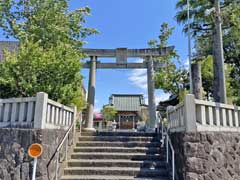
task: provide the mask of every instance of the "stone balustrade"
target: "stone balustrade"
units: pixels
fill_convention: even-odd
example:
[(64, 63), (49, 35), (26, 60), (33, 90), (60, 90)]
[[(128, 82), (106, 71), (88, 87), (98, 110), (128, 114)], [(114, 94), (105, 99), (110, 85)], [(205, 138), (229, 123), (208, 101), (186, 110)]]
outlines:
[(173, 128), (177, 131), (181, 131), (185, 130), (184, 113), (184, 105), (185, 104), (181, 103), (176, 106), (175, 106), (168, 108), (168, 111), (167, 116), (168, 114), (169, 127)]
[(0, 99), (0, 128), (8, 127), (9, 128), (26, 128), (47, 129), (55, 129), (66, 128), (70, 126), (73, 121), (76, 114), (76, 108), (65, 106), (48, 98), (48, 94), (41, 92), (37, 93), (36, 97), (3, 99)]
[(174, 107), (169, 107), (167, 112), (169, 124), (168, 125), (170, 132), (180, 132), (187, 131), (185, 132), (207, 131), (215, 131), (236, 132), (240, 132), (240, 107), (224, 104), (194, 99), (194, 95), (189, 94), (185, 96), (185, 101)]

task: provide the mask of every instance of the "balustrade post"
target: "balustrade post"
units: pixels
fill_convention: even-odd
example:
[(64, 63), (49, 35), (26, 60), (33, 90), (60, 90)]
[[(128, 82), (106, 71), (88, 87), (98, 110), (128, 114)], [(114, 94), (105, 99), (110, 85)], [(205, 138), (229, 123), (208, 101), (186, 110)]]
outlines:
[(72, 144), (75, 144), (75, 140), (76, 128), (77, 114), (77, 108), (78, 107), (74, 106), (73, 120), (74, 125), (73, 123), (73, 132), (72, 139), (73, 137)]
[(184, 116), (185, 122), (186, 132), (196, 132), (197, 128), (196, 123), (196, 111), (195, 98), (193, 94), (188, 94), (185, 96), (184, 107)]
[(37, 92), (36, 98), (35, 113), (34, 118), (34, 122), (33, 126), (34, 128), (43, 129), (45, 128), (46, 121), (47, 107), (48, 98), (48, 94), (47, 94), (43, 92), (39, 92), (38, 94)]

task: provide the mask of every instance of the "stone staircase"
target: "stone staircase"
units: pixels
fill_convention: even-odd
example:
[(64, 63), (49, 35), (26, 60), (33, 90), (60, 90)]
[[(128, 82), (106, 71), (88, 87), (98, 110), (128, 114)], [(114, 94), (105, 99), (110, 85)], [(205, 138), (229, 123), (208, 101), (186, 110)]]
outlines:
[(81, 137), (79, 137), (70, 159), (67, 163), (67, 167), (64, 169), (64, 173), (61, 180), (135, 180), (167, 180), (168, 173), (166, 164), (160, 146), (161, 145), (153, 133), (120, 132), (100, 132), (96, 133), (83, 133)]

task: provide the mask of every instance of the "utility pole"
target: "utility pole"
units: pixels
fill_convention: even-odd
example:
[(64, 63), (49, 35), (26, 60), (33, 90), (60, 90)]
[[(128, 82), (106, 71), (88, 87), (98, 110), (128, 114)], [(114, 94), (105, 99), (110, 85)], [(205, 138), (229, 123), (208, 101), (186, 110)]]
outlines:
[(191, 39), (190, 24), (190, 2), (191, 1), (187, 0), (187, 9), (188, 25), (188, 50), (189, 66), (189, 71), (190, 87), (190, 93), (193, 94), (193, 90), (192, 75), (192, 71), (191, 66), (192, 60), (191, 45)]
[(214, 14), (214, 22), (213, 41), (213, 55), (214, 61), (213, 65), (214, 73), (214, 88), (213, 93), (214, 99), (216, 102), (227, 103), (226, 90), (225, 80), (224, 61), (223, 45), (222, 32), (222, 24), (220, 8), (220, 1), (218, 0), (214, 0), (215, 13)]

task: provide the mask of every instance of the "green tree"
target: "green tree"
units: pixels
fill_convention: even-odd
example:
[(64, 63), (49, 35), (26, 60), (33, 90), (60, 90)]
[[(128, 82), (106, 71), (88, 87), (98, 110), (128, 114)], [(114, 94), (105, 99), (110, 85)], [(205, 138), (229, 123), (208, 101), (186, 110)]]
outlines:
[(236, 4), (238, 5), (234, 4), (226, 9), (224, 16), (231, 18), (227, 21), (228, 23), (228, 30), (224, 31), (226, 35), (224, 37), (224, 48), (226, 63), (229, 64), (231, 70), (229, 75), (230, 79), (229, 83), (231, 88), (232, 95), (232, 100), (234, 104), (240, 105), (240, 95), (239, 97), (240, 91), (240, 60), (239, 62), (240, 56), (240, 3)]
[[(159, 69), (156, 70), (155, 77), (155, 87), (159, 89), (162, 89), (164, 92), (169, 93), (172, 95), (179, 95), (179, 91), (181, 87), (183, 88), (187, 88), (188, 80), (188, 76), (187, 72), (183, 67), (179, 61), (179, 56), (178, 56), (176, 51), (172, 51), (169, 55), (163, 56), (155, 59), (153, 60), (165, 63), (166, 63), (167, 66), (163, 68)], [(148, 42), (149, 46), (153, 48), (162, 48), (167, 46), (169, 37), (171, 36), (174, 29), (174, 28), (169, 27), (168, 23), (163, 23), (161, 26), (160, 30), (160, 34), (158, 38), (159, 39), (154, 39)]]
[(81, 48), (84, 43), (84, 38), (89, 35), (96, 33), (95, 29), (88, 28), (83, 25), (85, 22), (85, 16), (90, 14), (90, 8), (88, 7), (79, 8), (73, 11), (69, 11), (69, 0), (5, 0), (0, 2), (0, 26), (4, 31), (6, 37), (13, 37), (21, 42), (25, 42), (26, 40), (31, 41), (34, 43), (38, 42), (40, 46), (44, 48), (49, 48), (57, 46), (59, 43), (68, 44), (77, 48)]
[(202, 79), (202, 83), (203, 89), (206, 94), (205, 96), (209, 101), (212, 96), (213, 92), (213, 61), (212, 56), (208, 56), (207, 58), (202, 61), (201, 65)]
[(48, 93), (50, 98), (61, 102), (67, 104), (74, 102), (78, 99), (83, 101), (77, 105), (82, 106), (84, 101), (80, 91), (82, 78), (80, 74), (81, 66), (80, 60), (85, 56), (81, 53), (81, 49), (84, 43), (84, 38), (96, 32), (96, 30), (88, 28), (84, 26), (85, 16), (90, 14), (90, 10), (88, 7), (80, 8), (73, 11), (68, 10), (68, 0), (7, 0), (0, 2), (0, 26), (4, 31), (6, 37), (13, 37), (19, 41), (19, 50), (13, 53), (11, 53), (5, 50), (4, 55), (5, 59), (0, 65), (0, 97), (4, 98), (13, 97), (32, 96), (41, 90)]
[[(239, 50), (240, 46), (240, 25), (240, 5), (239, 0), (225, 0), (221, 1), (221, 5), (223, 24), (223, 33), (225, 62), (231, 65), (227, 67), (229, 68), (231, 72), (225, 72), (230, 78), (230, 85), (228, 84), (227, 92), (228, 96), (233, 90), (236, 97), (239, 85), (239, 74), (240, 66), (239, 62), (240, 52)], [(203, 56), (208, 57), (209, 55), (213, 55), (214, 61), (216, 64), (217, 60), (216, 57), (215, 59), (213, 38), (215, 33), (214, 28), (214, 19), (211, 15), (206, 17), (205, 11), (214, 7), (214, 0), (204, 0), (198, 1), (190, 0), (191, 8), (190, 14), (191, 20), (191, 24), (190, 24), (192, 35), (195, 41), (196, 56)], [(176, 7), (179, 10), (176, 17), (177, 22), (184, 24), (183, 30), (186, 34), (187, 30), (187, 0), (178, 0)], [(231, 88), (234, 87), (234, 89)]]
[[(202, 83), (203, 89), (206, 94), (206, 97), (209, 101), (212, 97), (213, 91), (213, 57), (210, 55), (204, 59), (201, 63), (202, 75)], [(232, 86), (231, 85), (231, 78), (230, 76), (232, 69), (231, 65), (225, 64), (226, 74), (225, 73), (226, 82), (227, 94), (228, 98), (228, 102), (231, 103), (235, 100)]]
[(102, 113), (105, 120), (110, 121), (114, 119), (117, 113), (116, 109), (112, 106), (104, 106), (102, 110), (101, 109), (101, 113)]
[(37, 43), (28, 42), (27, 44), (21, 43), (19, 51), (12, 54), (8, 52), (4, 53), (6, 57), (4, 62), (0, 64), (0, 81), (1, 87), (4, 87), (10, 91), (7, 91), (1, 88), (0, 93), (1, 97), (16, 97), (31, 96), (35, 94), (40, 91), (43, 91), (49, 94), (50, 98), (61, 101), (67, 103), (69, 99), (71, 100), (81, 85), (81, 76), (79, 72), (81, 66), (79, 62), (79, 55), (68, 46), (57, 46), (53, 49), (44, 49), (40, 47)]

